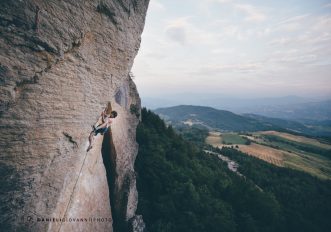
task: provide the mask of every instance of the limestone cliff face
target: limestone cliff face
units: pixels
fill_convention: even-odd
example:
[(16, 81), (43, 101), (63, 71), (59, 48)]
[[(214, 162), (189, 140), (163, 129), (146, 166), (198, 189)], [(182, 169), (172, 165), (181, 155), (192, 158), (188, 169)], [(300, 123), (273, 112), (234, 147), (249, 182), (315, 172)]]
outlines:
[[(129, 74), (134, 58), (138, 51), (146, 13), (149, 0), (0, 0), (0, 191), (1, 197), (0, 214), (0, 231), (123, 231), (129, 229), (141, 232), (144, 226), (140, 216), (135, 215), (137, 203), (137, 194), (135, 182), (134, 163), (137, 152), (137, 145), (135, 141), (135, 130), (139, 119), (140, 101), (139, 96)], [(89, 132), (109, 100), (118, 114), (111, 127), (111, 131), (104, 136), (97, 135), (92, 151), (86, 152)], [(77, 218), (89, 221), (75, 223), (68, 221)]]

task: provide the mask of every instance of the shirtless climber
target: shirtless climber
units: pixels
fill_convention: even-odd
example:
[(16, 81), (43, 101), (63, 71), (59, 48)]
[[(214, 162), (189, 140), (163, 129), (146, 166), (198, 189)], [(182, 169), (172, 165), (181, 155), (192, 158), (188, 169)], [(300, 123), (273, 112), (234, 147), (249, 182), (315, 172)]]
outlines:
[(107, 132), (112, 122), (112, 118), (116, 118), (117, 117), (117, 113), (116, 111), (112, 111), (109, 115), (107, 113), (106, 115), (106, 110), (104, 110), (101, 115), (102, 123), (95, 127), (93, 124), (93, 129), (89, 136), (89, 147), (87, 148), (87, 152), (92, 148), (94, 137), (98, 135), (99, 133), (102, 135)]

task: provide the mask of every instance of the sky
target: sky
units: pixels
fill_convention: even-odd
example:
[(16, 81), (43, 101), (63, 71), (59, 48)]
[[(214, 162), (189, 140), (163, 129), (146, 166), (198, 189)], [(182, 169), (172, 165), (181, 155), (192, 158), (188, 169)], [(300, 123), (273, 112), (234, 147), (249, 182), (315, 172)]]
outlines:
[(272, 1), (252, 0), (243, 1), (235, 0), (151, 0), (148, 11), (140, 49), (136, 58), (132, 69), (139, 92), (142, 97), (161, 97), (185, 93), (206, 94), (216, 94), (249, 98), (264, 97), (275, 97), (291, 95), (314, 97), (331, 97), (331, 0), (276, 0)]

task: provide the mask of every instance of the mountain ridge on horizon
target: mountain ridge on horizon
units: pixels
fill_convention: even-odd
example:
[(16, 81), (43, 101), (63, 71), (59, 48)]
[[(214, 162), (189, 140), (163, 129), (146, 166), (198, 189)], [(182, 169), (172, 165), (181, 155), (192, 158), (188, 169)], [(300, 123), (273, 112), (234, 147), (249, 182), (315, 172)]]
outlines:
[(222, 98), (216, 99), (209, 98), (208, 96), (197, 99), (193, 97), (182, 98), (173, 96), (168, 99), (163, 99), (159, 98), (155, 99), (151, 98), (142, 98), (142, 104), (146, 107), (152, 109), (182, 105), (196, 105), (207, 106), (221, 110), (227, 110), (239, 114), (255, 114), (268, 117), (279, 118), (288, 120), (297, 121), (301, 123), (305, 123), (315, 121), (324, 121), (331, 120), (331, 99), (307, 99), (296, 96), (287, 96), (279, 98), (249, 99)]
[(212, 94), (206, 94), (183, 93), (179, 94), (175, 94), (164, 96), (142, 96), (142, 104), (148, 108), (154, 109), (164, 107), (164, 106), (168, 107), (178, 105), (206, 105), (216, 108), (220, 109), (233, 108), (239, 108), (243, 105), (257, 106), (266, 105), (286, 105), (290, 104), (311, 103), (329, 101), (331, 101), (331, 96), (318, 98), (297, 96), (298, 95), (290, 95), (275, 97), (239, 97), (226, 95)]
[(160, 108), (153, 110), (167, 121), (175, 125), (194, 124), (206, 127), (210, 129), (217, 129), (227, 131), (248, 131), (271, 130), (286, 131), (294, 133), (298, 133), (315, 136), (330, 136), (331, 134), (326, 130), (316, 129), (299, 122), (284, 119), (267, 117), (261, 115), (247, 114), (240, 115), (227, 110), (221, 110), (208, 106), (184, 105), (176, 105), (178, 106)]

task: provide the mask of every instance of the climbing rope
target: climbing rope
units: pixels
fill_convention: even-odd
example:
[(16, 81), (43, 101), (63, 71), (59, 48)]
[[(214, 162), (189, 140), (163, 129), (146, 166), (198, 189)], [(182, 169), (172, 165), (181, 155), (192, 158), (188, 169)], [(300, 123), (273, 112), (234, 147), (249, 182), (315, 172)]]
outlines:
[[(87, 151), (83, 161), (82, 165), (80, 169), (79, 174), (75, 183), (72, 193), (71, 193), (69, 201), (65, 211), (65, 213), (63, 217), (64, 219), (67, 214), (68, 209), (70, 204), (72, 200), (73, 195), (75, 191), (78, 181), (82, 171), (83, 165), (84, 167), (85, 161), (88, 153)], [(62, 220), (58, 231), (59, 232), (60, 232), (62, 225), (63, 221)]]

